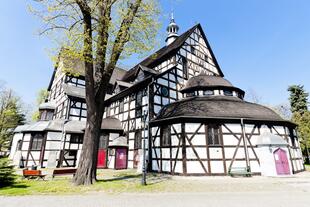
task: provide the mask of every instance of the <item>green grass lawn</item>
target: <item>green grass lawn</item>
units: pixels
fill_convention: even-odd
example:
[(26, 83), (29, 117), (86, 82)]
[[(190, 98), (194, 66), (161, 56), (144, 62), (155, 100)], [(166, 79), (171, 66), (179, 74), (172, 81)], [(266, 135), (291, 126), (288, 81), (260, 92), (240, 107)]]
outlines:
[(94, 185), (88, 186), (74, 186), (72, 183), (72, 176), (68, 177), (57, 177), (54, 179), (47, 177), (46, 181), (40, 180), (32, 180), (22, 179), (20, 175), (16, 183), (13, 185), (8, 187), (0, 188), (0, 195), (17, 195), (50, 194), (69, 194), (82, 193), (96, 191), (101, 191), (109, 193), (134, 192), (138, 192), (142, 191), (144, 192), (165, 191), (165, 188), (167, 188), (169, 182), (171, 182), (170, 176), (161, 175), (155, 174), (148, 174), (147, 180), (149, 185), (143, 186), (140, 184), (141, 180), (141, 175), (132, 170), (124, 170), (120, 171), (110, 170), (100, 170), (98, 173), (98, 181)]
[(305, 167), (307, 171), (310, 171), (310, 164), (305, 164)]

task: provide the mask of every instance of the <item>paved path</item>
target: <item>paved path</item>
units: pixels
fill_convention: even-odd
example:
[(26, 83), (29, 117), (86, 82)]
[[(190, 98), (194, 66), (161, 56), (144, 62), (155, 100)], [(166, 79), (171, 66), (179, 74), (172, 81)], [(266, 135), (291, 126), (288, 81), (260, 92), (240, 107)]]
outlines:
[(310, 173), (306, 172), (293, 177), (281, 178), (267, 178), (261, 177), (245, 178), (213, 177), (202, 178), (194, 177), (175, 177), (176, 182), (189, 183), (183, 186), (187, 188), (180, 190), (183, 192), (157, 193), (132, 193), (110, 194), (99, 192), (95, 192), (79, 195), (49, 195), (27, 196), (0, 197), (0, 207), (169, 207), (188, 207), (186, 206), (195, 207), (261, 207), (310, 207)]
[(280, 207), (309, 207), (309, 202), (310, 192), (292, 192), (247, 192), (241, 193), (225, 192), (219, 193), (221, 192), (211, 193), (213, 192), (195, 193), (191, 192), (189, 193), (172, 193), (140, 194), (129, 194), (109, 195), (101, 193), (92, 194), (77, 196), (79, 195), (69, 196), (35, 196), (13, 197), (1, 197), (0, 200), (1, 207), (68, 207), (117, 207), (121, 206), (128, 207), (170, 207), (174, 206), (179, 207), (185, 207), (189, 206), (194, 207), (203, 207), (207, 206), (218, 207), (261, 207), (265, 206)]

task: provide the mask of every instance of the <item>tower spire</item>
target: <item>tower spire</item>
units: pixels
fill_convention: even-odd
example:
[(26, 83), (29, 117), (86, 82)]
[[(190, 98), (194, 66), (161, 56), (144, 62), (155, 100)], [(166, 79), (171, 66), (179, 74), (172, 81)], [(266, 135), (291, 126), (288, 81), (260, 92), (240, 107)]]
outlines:
[(177, 24), (175, 22), (174, 16), (173, 12), (171, 12), (171, 16), (170, 23), (167, 28), (167, 31), (168, 35), (166, 39), (166, 45), (168, 45), (172, 43), (178, 36), (178, 32), (179, 28)]

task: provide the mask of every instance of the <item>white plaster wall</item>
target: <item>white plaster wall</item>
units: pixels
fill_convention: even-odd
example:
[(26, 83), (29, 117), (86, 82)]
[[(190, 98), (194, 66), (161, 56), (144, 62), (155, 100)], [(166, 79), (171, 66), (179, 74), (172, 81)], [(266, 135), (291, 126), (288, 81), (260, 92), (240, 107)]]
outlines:
[(196, 124), (198, 123), (186, 123), (185, 125), (185, 129), (186, 133), (193, 133), (197, 130), (200, 125), (200, 123)]
[(187, 173), (205, 173), (202, 166), (201, 165), (199, 161), (187, 161)]
[(128, 151), (128, 158), (129, 160), (133, 160), (134, 156), (134, 151)]
[[(278, 176), (276, 170), (275, 162), (273, 152), (277, 150), (279, 148), (277, 147), (271, 147), (271, 152), (269, 146), (261, 146), (263, 147), (258, 147), (258, 150), (257, 150), (260, 162), (260, 164), (261, 174), (264, 176)], [(290, 171), (290, 175), (292, 172), (292, 167), (290, 162), (288, 149), (285, 147), (281, 147), (281, 149), (285, 150), (287, 155)]]
[(157, 171), (159, 170), (159, 167), (156, 160), (152, 160), (152, 170)]
[[(223, 137), (223, 144), (226, 145), (237, 145), (238, 143), (238, 141), (235, 136), (231, 135), (224, 134)], [(223, 129), (226, 127), (222, 127)]]
[(24, 133), (15, 133), (13, 137), (11, 148), (10, 152), (9, 159), (13, 160), (16, 152), (17, 150), (17, 144), (19, 140), (22, 140), (23, 134)]
[(162, 171), (165, 172), (170, 172), (171, 170), (170, 165), (170, 161), (162, 160)]
[(223, 161), (210, 161), (211, 171), (211, 173), (224, 173), (224, 166)]
[(180, 142), (179, 138), (175, 135), (172, 135), (171, 138), (171, 145), (174, 146), (178, 146), (179, 142)]
[(177, 161), (175, 165), (175, 173), (183, 173), (183, 165), (182, 161)]
[[(202, 147), (195, 147), (195, 149), (200, 159), (205, 159), (209, 158), (207, 156), (207, 152), (206, 148)], [(186, 157), (189, 159), (198, 159), (198, 158), (195, 154), (192, 148), (186, 148)]]
[(62, 136), (62, 133), (60, 132), (48, 132), (47, 135), (47, 140), (61, 140)]
[(230, 133), (230, 131), (226, 129), (226, 127), (229, 128), (232, 132), (237, 133), (242, 133), (241, 126), (240, 124), (225, 124), (226, 126), (225, 128), (223, 125), (222, 130), (222, 132), (225, 133)]
[(213, 148), (209, 148), (209, 151), (210, 159), (221, 159), (223, 158), (222, 153), (222, 148), (216, 147), (211, 147)]
[(198, 134), (196, 135), (192, 138), (191, 143), (194, 145), (206, 145), (206, 135), (204, 134), (200, 134), (198, 135)]
[(170, 158), (170, 149), (168, 148), (162, 148), (162, 158)]
[(252, 172), (258, 173), (262, 171), (261, 170), (259, 163), (256, 161), (250, 161), (250, 165), (251, 171)]
[(172, 159), (175, 159), (177, 155), (178, 160), (179, 159), (183, 158), (182, 157), (182, 151), (181, 146), (178, 151), (178, 148), (171, 148), (171, 155)]

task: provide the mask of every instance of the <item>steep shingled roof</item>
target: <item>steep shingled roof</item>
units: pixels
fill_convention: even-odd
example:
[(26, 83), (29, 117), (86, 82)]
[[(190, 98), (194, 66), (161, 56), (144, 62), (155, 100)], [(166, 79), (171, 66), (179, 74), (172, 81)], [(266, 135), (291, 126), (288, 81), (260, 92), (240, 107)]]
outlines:
[(168, 45), (163, 47), (145, 59), (128, 71), (127, 72), (124, 76), (122, 80), (125, 81), (133, 81), (135, 77), (136, 73), (136, 70), (138, 70), (140, 64), (141, 65), (151, 68), (153, 67), (159, 62), (163, 59), (169, 56), (180, 48), (189, 36), (193, 33), (196, 28), (200, 28), (203, 37), (205, 38), (207, 46), (210, 48), (211, 55), (212, 55), (216, 65), (219, 71), (221, 76), (224, 76), (218, 64), (210, 46), (200, 24), (198, 24), (188, 30), (178, 37), (177, 37), (175, 41)]
[(272, 110), (264, 106), (244, 101), (236, 97), (218, 96), (212, 96), (208, 97), (196, 97), (184, 99), (164, 106), (160, 112), (155, 120), (158, 120), (176, 117), (180, 117), (207, 118), (215, 118), (230, 119), (243, 118), (255, 120), (278, 121), (286, 121), (277, 114)]

